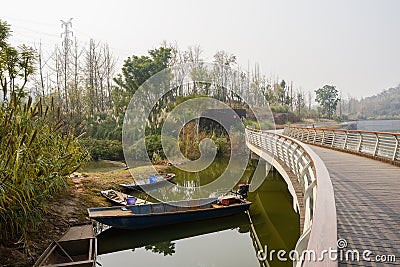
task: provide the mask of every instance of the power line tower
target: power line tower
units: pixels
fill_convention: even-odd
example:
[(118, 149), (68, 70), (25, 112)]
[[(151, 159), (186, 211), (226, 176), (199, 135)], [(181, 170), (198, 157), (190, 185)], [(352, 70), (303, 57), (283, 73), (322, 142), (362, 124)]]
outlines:
[(72, 40), (70, 38), (70, 33), (73, 37), (73, 33), (70, 29), (70, 26), (72, 29), (72, 18), (71, 18), (66, 22), (62, 20), (61, 21), (61, 27), (65, 29), (63, 33), (61, 33), (61, 38), (64, 37), (63, 42), (62, 40), (63, 52), (63, 61), (64, 82), (64, 86), (65, 108), (67, 112), (69, 111), (68, 98), (68, 92), (67, 88), (68, 82), (67, 83), (68, 77), (68, 59), (70, 48), (72, 44)]

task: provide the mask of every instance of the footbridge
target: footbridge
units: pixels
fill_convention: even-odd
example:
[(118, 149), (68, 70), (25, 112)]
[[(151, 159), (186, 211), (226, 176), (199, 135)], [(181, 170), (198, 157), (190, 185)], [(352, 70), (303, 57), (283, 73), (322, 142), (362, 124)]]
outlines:
[(283, 176), (293, 197), (295, 206), (300, 215), (301, 227), (301, 235), (296, 246), (297, 255), (306, 255), (293, 265), (300, 266), (400, 266), (400, 150), (399, 146), (400, 134), (312, 128), (286, 127), (283, 133), (246, 129), (246, 143), (249, 149), (275, 167)]

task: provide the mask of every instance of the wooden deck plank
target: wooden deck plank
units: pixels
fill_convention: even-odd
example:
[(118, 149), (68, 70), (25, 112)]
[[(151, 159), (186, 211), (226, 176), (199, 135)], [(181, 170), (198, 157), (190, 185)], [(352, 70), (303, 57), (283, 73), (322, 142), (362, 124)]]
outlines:
[(130, 209), (124, 210), (121, 209), (122, 207), (118, 209), (99, 210), (97, 211), (89, 211), (89, 217), (92, 218), (108, 216), (121, 216), (123, 217), (129, 215), (133, 215), (133, 213)]
[(70, 228), (67, 232), (59, 241), (77, 240), (80, 239), (94, 238), (94, 234), (93, 227), (90, 223), (86, 225), (74, 226)]
[(341, 152), (325, 148), (309, 145), (320, 157), (328, 168), (334, 188), (338, 223), (338, 238), (343, 238), (347, 240), (348, 244), (348, 248), (362, 251), (366, 249), (372, 251), (372, 256), (377, 255), (396, 255), (396, 262), (386, 263), (386, 265), (382, 263), (368, 262), (363, 261), (357, 262), (349, 262), (341, 261), (339, 265), (372, 266), (400, 266), (400, 168), (396, 166), (379, 161), (351, 154)]

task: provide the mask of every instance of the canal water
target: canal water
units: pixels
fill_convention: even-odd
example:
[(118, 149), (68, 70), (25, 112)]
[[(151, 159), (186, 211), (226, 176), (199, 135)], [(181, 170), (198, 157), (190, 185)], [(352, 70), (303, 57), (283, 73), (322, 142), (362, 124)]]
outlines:
[(124, 163), (116, 161), (103, 160), (100, 160), (96, 161), (92, 161), (86, 164), (84, 168), (81, 170), (84, 172), (104, 172), (115, 171), (120, 170), (125, 168), (126, 166)]
[[(286, 262), (278, 261), (275, 253), (272, 261), (260, 261), (257, 257), (257, 252), (261, 249), (271, 251), (284, 250), (288, 252), (294, 248), (300, 232), (299, 225), (299, 215), (292, 209), (292, 198), (282, 177), (276, 171), (267, 173), (264, 183), (254, 192), (249, 194), (248, 199), (253, 203), (250, 208), (249, 215), (245, 213), (219, 219), (167, 226), (137, 231), (122, 230), (111, 228), (98, 235), (98, 261), (103, 267), (114, 266), (158, 266), (169, 267), (204, 266), (229, 267), (238, 266), (242, 267), (263, 266), (293, 266), (291, 261)], [(174, 180), (178, 185), (185, 186), (201, 185), (213, 181), (223, 172), (229, 161), (217, 158), (211, 166), (199, 173), (186, 173), (176, 168), (172, 171), (178, 175)], [(240, 183), (250, 181), (256, 162), (252, 160), (241, 179)], [(145, 196), (136, 192), (129, 192), (139, 197)]]
[(400, 120), (358, 120), (360, 121), (356, 121), (358, 130), (371, 131), (392, 132), (400, 132)]

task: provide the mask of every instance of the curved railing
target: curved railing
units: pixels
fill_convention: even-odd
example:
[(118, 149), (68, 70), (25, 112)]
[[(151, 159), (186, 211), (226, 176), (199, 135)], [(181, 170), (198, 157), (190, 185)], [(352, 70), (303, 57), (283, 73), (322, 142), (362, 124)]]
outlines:
[(328, 129), (326, 128), (306, 128), (295, 126), (286, 126), (283, 134), (304, 142), (354, 153), (360, 154), (393, 163), (397, 165), (400, 164), (400, 133), (379, 132), (375, 132), (355, 130)]
[[(297, 266), (311, 266), (316, 265), (333, 266), (337, 266), (337, 261), (322, 256), (325, 250), (336, 249), (337, 235), (337, 229), (336, 210), (333, 189), (329, 174), (323, 162), (309, 147), (294, 139), (280, 134), (246, 128), (246, 144), (249, 149), (263, 157), (262, 153), (267, 153), (266, 157), (272, 156), (285, 164), (296, 176), (302, 188), (304, 199), (304, 225), (302, 232), (295, 249), (298, 256), (305, 255), (302, 259), (294, 264)], [(310, 254), (315, 253), (315, 258)], [(275, 162), (270, 162), (273, 166)]]

